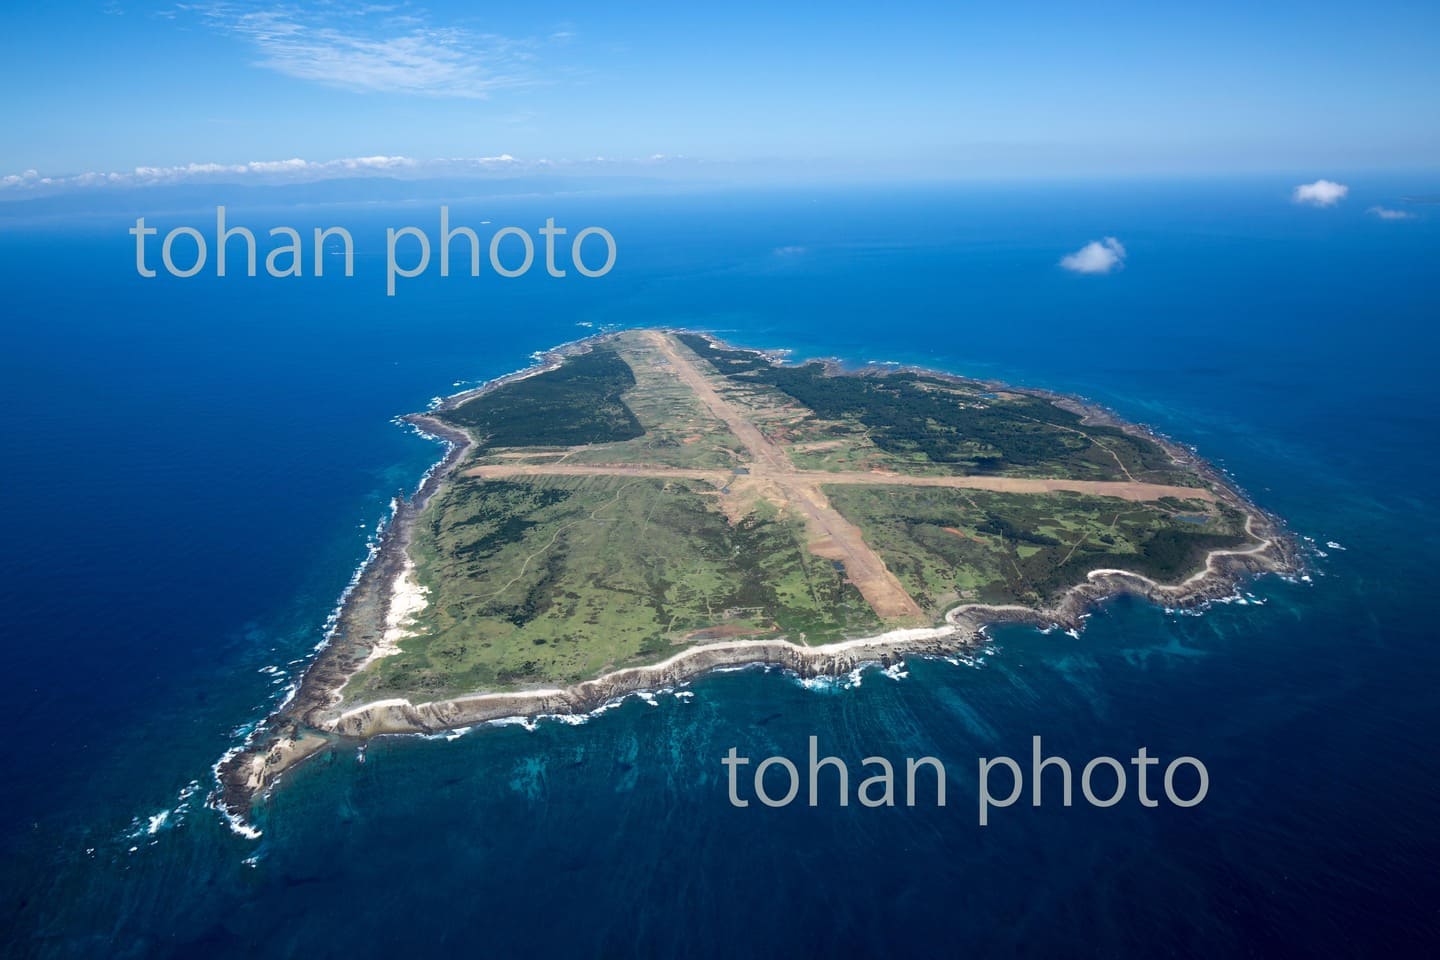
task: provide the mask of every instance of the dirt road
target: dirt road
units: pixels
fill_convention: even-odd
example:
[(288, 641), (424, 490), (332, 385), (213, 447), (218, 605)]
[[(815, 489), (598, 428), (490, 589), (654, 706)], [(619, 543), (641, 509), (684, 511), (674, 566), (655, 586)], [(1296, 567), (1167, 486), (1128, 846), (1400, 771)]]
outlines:
[[(1136, 501), (1153, 501), (1168, 496), (1183, 499), (1216, 500), (1208, 489), (1137, 482), (979, 476), (917, 476), (864, 472), (790, 471), (782, 473), (787, 486), (860, 485), (931, 487), (980, 490), (1004, 493), (1038, 494), (1064, 491)], [(464, 471), (464, 475), (491, 478), (523, 476), (627, 476), (700, 480), (721, 488), (734, 480), (736, 475), (726, 471), (625, 464), (515, 464), (482, 465)], [(752, 468), (751, 475), (774, 481), (775, 476)]]
[[(861, 531), (832, 507), (822, 490), (823, 485), (850, 484), (945, 487), (1016, 493), (1079, 492), (1138, 501), (1165, 497), (1214, 499), (1208, 490), (1124, 481), (1098, 481), (962, 476), (921, 477), (877, 473), (808, 471), (797, 470), (784, 449), (772, 441), (731, 402), (721, 395), (688, 354), (669, 335), (654, 330), (647, 334), (674, 374), (744, 445), (750, 456), (746, 484), (768, 483), (805, 522), (813, 554), (843, 563), (847, 576), (882, 619), (923, 619), (923, 612), (878, 555), (865, 541)], [(464, 471), (465, 476), (489, 478), (559, 476), (620, 476), (699, 480), (721, 489), (742, 479), (729, 471), (628, 464), (571, 464), (562, 462), (539, 464), (518, 462), (474, 467)]]

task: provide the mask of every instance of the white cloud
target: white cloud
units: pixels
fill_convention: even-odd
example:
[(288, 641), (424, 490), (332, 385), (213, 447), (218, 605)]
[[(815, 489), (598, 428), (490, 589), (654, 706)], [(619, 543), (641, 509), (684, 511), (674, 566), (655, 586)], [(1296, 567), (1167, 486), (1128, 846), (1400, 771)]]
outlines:
[(38, 184), (41, 179), (37, 170), (31, 168), (20, 174), (7, 175), (0, 178), (0, 187), (9, 188)]
[(66, 176), (41, 176), (33, 169), (17, 174), (0, 177), (0, 190), (37, 190), (105, 186), (148, 186), (194, 182), (237, 182), (290, 183), (387, 173), (392, 175), (413, 172), (418, 175), (437, 174), (469, 175), (518, 169), (525, 165), (509, 154), (488, 157), (450, 158), (421, 161), (409, 157), (380, 155), (313, 161), (297, 158), (226, 164), (209, 162), (167, 166), (139, 166), (128, 172), (104, 172), (92, 171)]
[(432, 178), (483, 179), (566, 172), (587, 175), (682, 175), (700, 163), (679, 155), (658, 154), (633, 158), (523, 159), (503, 153), (491, 156), (418, 159), (401, 155), (374, 155), (317, 161), (298, 158), (250, 161), (242, 163), (195, 162), (169, 166), (139, 166), (127, 171), (90, 171), (76, 174), (43, 176), (35, 169), (0, 177), (0, 197), (11, 199), (102, 187), (148, 187), (187, 183), (212, 184), (235, 183), (272, 184), (306, 183), (327, 180), (381, 176), (417, 180)]
[(1099, 241), (1091, 242), (1074, 253), (1063, 256), (1059, 262), (1062, 267), (1073, 272), (1089, 274), (1105, 274), (1123, 266), (1127, 251), (1115, 237), (1106, 237)]
[(259, 53), (255, 65), (299, 79), (355, 91), (397, 93), (428, 96), (484, 99), (495, 89), (532, 83), (534, 42), (458, 28), (433, 25), (427, 17), (400, 13), (395, 6), (373, 5), (349, 8), (326, 5), (310, 7), (218, 2), (180, 7), (203, 18), (211, 27), (246, 41)]
[(1293, 201), (1297, 203), (1311, 204), (1317, 206), (1332, 206), (1347, 195), (1349, 190), (1349, 186), (1324, 179), (1320, 179), (1312, 183), (1295, 186), (1293, 193)]
[(1417, 215), (1412, 212), (1402, 210), (1386, 208), (1382, 206), (1374, 206), (1369, 208), (1368, 212), (1377, 217), (1384, 220), (1402, 220), (1415, 219)]

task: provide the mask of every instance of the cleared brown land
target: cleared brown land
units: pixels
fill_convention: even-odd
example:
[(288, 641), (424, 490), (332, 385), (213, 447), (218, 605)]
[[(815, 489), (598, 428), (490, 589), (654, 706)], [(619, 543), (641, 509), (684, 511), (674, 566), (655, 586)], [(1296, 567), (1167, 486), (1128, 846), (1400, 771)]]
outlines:
[(842, 562), (848, 578), (882, 619), (923, 618), (924, 613), (878, 555), (865, 541), (860, 529), (835, 510), (816, 484), (800, 479), (787, 453), (765, 436), (742, 412), (720, 395), (694, 363), (677, 348), (673, 338), (653, 330), (648, 335), (669, 362), (674, 373), (693, 390), (704, 406), (740, 439), (753, 459), (749, 471), (775, 484), (784, 498), (803, 516), (810, 534), (809, 547), (816, 555)]
[[(1065, 491), (1142, 502), (1168, 497), (1214, 501), (1216, 496), (1206, 488), (1138, 482), (978, 476), (915, 476), (891, 473), (803, 471), (791, 470), (783, 473), (786, 488), (815, 487), (826, 485), (865, 485), (935, 487), (984, 490), (993, 492), (1038, 494)], [(697, 480), (707, 482), (719, 488), (739, 478), (731, 472), (641, 465), (582, 465), (556, 464), (509, 464), (476, 466), (463, 472), (468, 476), (495, 478), (534, 476), (630, 476)], [(775, 476), (753, 466), (749, 474), (751, 478), (775, 480)]]
[(723, 398), (688, 358), (682, 355), (671, 338), (658, 331), (648, 331), (647, 335), (669, 362), (675, 375), (689, 386), (711, 414), (721, 421), (743, 442), (753, 459), (752, 471), (757, 467), (765, 471), (777, 473), (793, 473), (794, 468), (787, 454), (771, 441), (732, 404)]
[(821, 488), (828, 484), (857, 484), (950, 487), (1013, 493), (1042, 493), (1070, 491), (1141, 501), (1166, 497), (1214, 499), (1209, 490), (1135, 482), (966, 476), (954, 477), (919, 477), (887, 473), (839, 472), (797, 470), (784, 449), (766, 436), (736, 405), (721, 395), (685, 349), (661, 331), (647, 331), (645, 337), (664, 360), (668, 371), (691, 391), (705, 409), (742, 442), (750, 459), (744, 475), (722, 470), (685, 468), (643, 464), (511, 463), (477, 466), (463, 472), (468, 476), (486, 478), (562, 476), (623, 476), (699, 480), (719, 490), (730, 488), (750, 496), (763, 489), (767, 498), (794, 510), (806, 523), (810, 548), (816, 555), (842, 563), (847, 576), (878, 615), (885, 619), (922, 619), (925, 614), (864, 538), (859, 528), (834, 509)]
[(507, 463), (477, 466), (463, 471), (461, 475), (489, 479), (553, 476), (629, 476), (668, 479), (696, 480), (710, 483), (718, 488), (723, 487), (733, 474), (727, 471), (630, 464), (513, 464)]

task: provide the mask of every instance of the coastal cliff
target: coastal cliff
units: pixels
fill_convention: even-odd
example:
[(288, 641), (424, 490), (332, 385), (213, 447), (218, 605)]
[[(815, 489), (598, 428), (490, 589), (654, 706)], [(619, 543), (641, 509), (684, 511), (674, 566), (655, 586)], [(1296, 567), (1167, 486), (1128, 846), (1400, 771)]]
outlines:
[(676, 687), (717, 669), (764, 663), (804, 677), (847, 674), (866, 664), (890, 665), (907, 655), (949, 655), (977, 644), (990, 624), (1018, 623), (1078, 630), (1087, 610), (1108, 597), (1129, 593), (1170, 608), (1191, 607), (1233, 595), (1239, 581), (1262, 572), (1293, 573), (1299, 570), (1298, 552), (1277, 519), (1260, 510), (1217, 471), (1180, 445), (1077, 399), (989, 383), (993, 390), (1040, 397), (1080, 416), (1079, 423), (1112, 426), (1157, 445), (1220, 502), (1243, 514), (1247, 545), (1208, 551), (1200, 568), (1171, 584), (1120, 568), (1098, 568), (1050, 602), (1035, 605), (962, 603), (950, 607), (937, 626), (900, 628), (831, 643), (803, 644), (784, 637), (697, 643), (655, 663), (621, 667), (579, 682), (479, 692), (418, 702), (407, 696), (353, 702), (346, 685), (369, 663), (388, 652), (395, 584), (408, 572), (416, 522), (474, 449), (476, 437), (444, 418), (445, 412), (513, 383), (556, 369), (566, 358), (587, 353), (608, 339), (603, 334), (540, 355), (535, 366), (442, 401), (434, 410), (402, 418), (421, 433), (446, 444), (445, 453), (409, 500), (398, 500), (374, 552), (343, 599), (332, 635), (309, 667), (293, 696), (216, 766), (217, 789), (212, 801), (245, 831), (252, 805), (289, 769), (336, 744), (355, 743), (377, 735), (429, 733), (513, 717), (584, 715), (633, 692)]

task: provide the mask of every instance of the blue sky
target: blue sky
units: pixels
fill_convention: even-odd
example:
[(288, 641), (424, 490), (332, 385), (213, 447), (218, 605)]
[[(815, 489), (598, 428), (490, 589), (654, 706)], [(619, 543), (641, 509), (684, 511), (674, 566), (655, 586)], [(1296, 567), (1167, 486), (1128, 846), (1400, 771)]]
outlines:
[(720, 169), (754, 175), (815, 172), (880, 177), (1209, 173), (1435, 168), (1440, 157), (1440, 3), (927, 3), (799, 4), (463, 3), (288, 4), (244, 3), (8, 3), (0, 43), (6, 95), (0, 103), (0, 175), (63, 176), (167, 168), (178, 178), (193, 164), (245, 165), (271, 178), (308, 174), (264, 164), (297, 158), (316, 165), (377, 156), (410, 173), (489, 169), (482, 161), (434, 166), (440, 159), (513, 157), (492, 165), (590, 161), (598, 156), (652, 170)]

